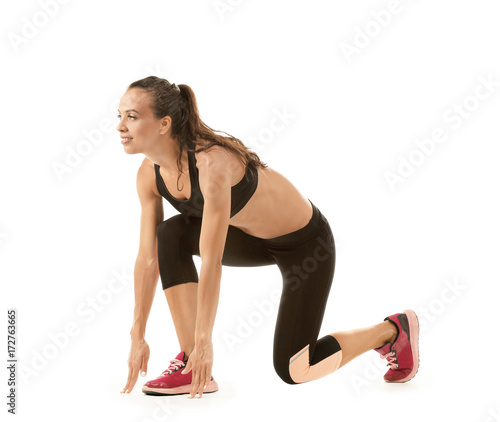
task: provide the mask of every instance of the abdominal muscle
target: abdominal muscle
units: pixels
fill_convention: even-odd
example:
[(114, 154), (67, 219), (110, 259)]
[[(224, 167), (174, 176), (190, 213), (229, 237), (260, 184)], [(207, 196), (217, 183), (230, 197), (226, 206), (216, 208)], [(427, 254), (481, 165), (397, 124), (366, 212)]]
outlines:
[(264, 239), (269, 239), (290, 233), (304, 227), (311, 220), (313, 212), (312, 207), (307, 198), (302, 195), (288, 179), (278, 172), (268, 167), (264, 169), (259, 166), (258, 171), (258, 186), (252, 197), (240, 211), (229, 220), (229, 224), (237, 227), (247, 234)]

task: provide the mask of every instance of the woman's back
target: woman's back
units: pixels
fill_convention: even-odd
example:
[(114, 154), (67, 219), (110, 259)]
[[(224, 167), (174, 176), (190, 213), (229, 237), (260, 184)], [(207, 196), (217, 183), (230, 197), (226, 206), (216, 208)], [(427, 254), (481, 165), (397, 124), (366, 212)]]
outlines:
[[(258, 167), (258, 182), (255, 191), (243, 208), (229, 219), (229, 224), (239, 228), (247, 234), (265, 239), (275, 237), (289, 233), (305, 226), (312, 217), (312, 208), (310, 203), (295, 187), (286, 177), (269, 167), (264, 168)], [(209, 150), (196, 153), (196, 165), (199, 170), (209, 160), (223, 160), (223, 164), (227, 168), (232, 187), (236, 186), (241, 181), (245, 174), (245, 167), (235, 155), (219, 146), (215, 146)], [(191, 179), (187, 166), (183, 166), (184, 173), (179, 177), (179, 184), (181, 191), (177, 191), (177, 174), (160, 169), (161, 178), (171, 196), (181, 201), (189, 199), (191, 195)], [(157, 187), (154, 163), (145, 157), (144, 163), (153, 176), (147, 178), (147, 188), (152, 190), (159, 197), (163, 197)], [(229, 152), (228, 154), (213, 154), (209, 157), (211, 150)]]

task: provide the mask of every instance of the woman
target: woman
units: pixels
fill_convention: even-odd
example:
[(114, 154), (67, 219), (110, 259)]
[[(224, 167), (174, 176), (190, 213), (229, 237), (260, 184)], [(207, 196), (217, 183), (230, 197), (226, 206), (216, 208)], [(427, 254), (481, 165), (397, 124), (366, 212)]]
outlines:
[[(390, 368), (384, 377), (387, 382), (406, 382), (414, 376), (418, 368), (418, 319), (412, 310), (388, 316), (383, 322), (367, 328), (333, 333), (318, 339), (320, 329), (334, 272), (335, 258), (334, 240), (328, 221), (314, 204), (303, 196), (285, 177), (265, 164), (238, 139), (217, 134), (200, 119), (194, 93), (189, 86), (172, 84), (166, 80), (151, 76), (132, 83), (120, 100), (118, 128), (126, 154), (143, 153), (146, 157), (138, 170), (137, 189), (142, 209), (139, 252), (135, 265), (135, 305), (127, 383), (122, 392), (131, 392), (140, 374), (146, 374), (150, 350), (143, 336), (159, 276), (171, 312), (181, 351), (161, 375), (143, 386), (143, 393), (159, 395), (188, 394), (190, 398), (219, 390), (211, 374), (213, 361), (212, 331), (217, 310), (222, 266), (259, 266), (277, 264), (283, 276), (283, 287), (275, 331), (273, 357), (275, 370), (284, 383), (295, 384), (310, 381), (330, 374), (364, 352), (374, 349), (387, 359)], [(181, 213), (164, 221), (162, 198), (166, 199)], [(199, 278), (192, 256), (202, 257)]]

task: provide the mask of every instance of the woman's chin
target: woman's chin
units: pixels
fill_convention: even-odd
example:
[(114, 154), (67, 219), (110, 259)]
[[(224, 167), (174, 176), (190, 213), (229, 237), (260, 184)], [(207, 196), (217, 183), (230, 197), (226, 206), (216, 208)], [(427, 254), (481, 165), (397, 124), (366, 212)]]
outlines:
[(124, 151), (129, 154), (135, 154), (141, 151), (137, 151), (136, 145), (134, 145), (133, 140), (130, 141), (124, 144), (122, 144)]
[(137, 151), (134, 147), (129, 145), (130, 144), (126, 144), (125, 146), (124, 144), (124, 152), (128, 154), (136, 154), (140, 152), (141, 151)]

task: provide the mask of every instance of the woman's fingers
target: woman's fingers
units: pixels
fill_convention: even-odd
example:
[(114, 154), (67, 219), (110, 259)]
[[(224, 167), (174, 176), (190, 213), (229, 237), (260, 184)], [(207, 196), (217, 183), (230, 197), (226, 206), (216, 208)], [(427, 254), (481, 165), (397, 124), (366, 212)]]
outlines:
[(201, 398), (204, 391), (205, 382), (206, 366), (204, 366), (200, 372), (199, 387), (198, 391), (199, 393), (199, 398)]
[(129, 362), (129, 372), (126, 387), (120, 392), (125, 393), (130, 393), (133, 389), (136, 383), (139, 374), (140, 368), (140, 367), (137, 363), (133, 363)]
[(192, 380), (191, 385), (190, 398), (194, 398), (196, 396), (198, 389), (198, 380), (199, 372), (197, 368), (198, 367), (193, 367), (192, 370)]
[(188, 398), (194, 398), (198, 393), (200, 399), (204, 392), (205, 388), (209, 383), (211, 378), (212, 362), (212, 356), (211, 345), (206, 345), (202, 344), (200, 353), (196, 346), (189, 357), (186, 367), (181, 374), (185, 374), (192, 370), (190, 394), (189, 393)]
[(148, 361), (148, 357), (144, 355), (141, 365), (140, 373), (141, 371), (141, 376), (146, 376), (147, 372)]
[(191, 389), (189, 398), (194, 398), (198, 393), (200, 399), (205, 391), (205, 387), (209, 385), (211, 378), (211, 370), (209, 365), (205, 364), (201, 369), (197, 369), (195, 366), (192, 370), (193, 372)]
[(129, 379), (127, 383), (126, 389), (127, 391), (125, 392), (129, 393), (132, 391), (137, 381), (139, 373), (139, 367), (134, 367), (133, 369), (132, 367), (129, 373)]
[(204, 378), (201, 388), (200, 398), (201, 398), (201, 394), (204, 392), (206, 387), (208, 387), (209, 384), (211, 379), (211, 369), (209, 365), (207, 365), (205, 369)]
[(200, 394), (199, 398), (201, 398), (201, 393), (203, 389), (202, 382), (202, 369), (199, 365), (198, 368), (196, 370), (196, 382), (194, 391), (194, 395), (195, 397), (197, 393)]
[(149, 351), (149, 347), (145, 341), (143, 341), (138, 343), (132, 342), (131, 350), (129, 356), (128, 362), (129, 372), (127, 382), (121, 393), (130, 393), (133, 389), (137, 381), (140, 371), (144, 377), (147, 373), (148, 363), (150, 353)]
[(121, 393), (125, 393), (127, 390), (127, 389), (129, 386), (131, 380), (132, 374), (132, 369), (133, 368), (129, 367), (129, 371), (128, 378), (126, 384), (126, 385), (121, 392)]
[(205, 390), (205, 385), (207, 388), (211, 380), (211, 368), (207, 366), (206, 372), (205, 375), (205, 380), (203, 389)]

